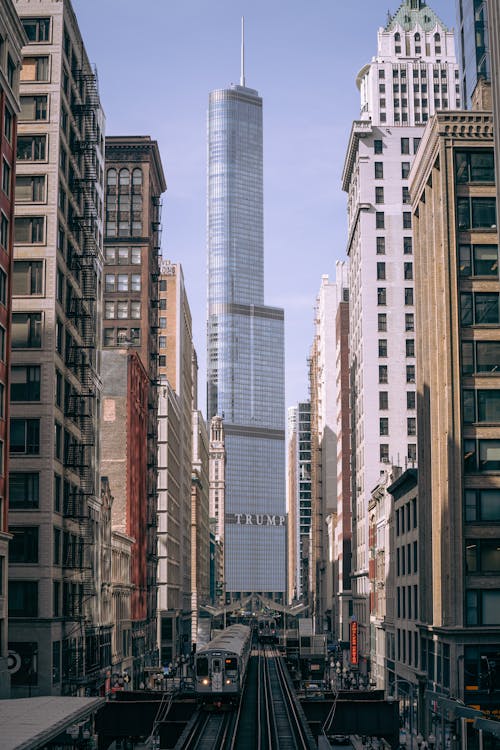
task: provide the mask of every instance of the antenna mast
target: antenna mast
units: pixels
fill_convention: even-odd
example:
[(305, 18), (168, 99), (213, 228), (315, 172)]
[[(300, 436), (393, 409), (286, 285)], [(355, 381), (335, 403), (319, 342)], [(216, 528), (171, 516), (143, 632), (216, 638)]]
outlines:
[(240, 84), (243, 88), (245, 85), (245, 70), (244, 47), (244, 16), (242, 16), (241, 21), (241, 65)]

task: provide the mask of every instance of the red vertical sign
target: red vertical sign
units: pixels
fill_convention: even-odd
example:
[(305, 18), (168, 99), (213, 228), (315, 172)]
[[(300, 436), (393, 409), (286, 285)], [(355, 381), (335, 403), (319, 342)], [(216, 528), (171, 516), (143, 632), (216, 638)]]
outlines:
[(350, 624), (350, 661), (352, 665), (358, 665), (358, 630), (357, 621), (352, 620)]

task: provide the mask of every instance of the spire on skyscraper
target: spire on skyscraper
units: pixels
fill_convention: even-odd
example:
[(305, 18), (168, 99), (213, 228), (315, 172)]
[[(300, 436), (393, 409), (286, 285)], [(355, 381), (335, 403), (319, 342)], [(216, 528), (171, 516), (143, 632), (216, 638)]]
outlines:
[(244, 47), (244, 16), (242, 16), (241, 21), (241, 65), (240, 80), (240, 84), (243, 88), (245, 85), (245, 70)]

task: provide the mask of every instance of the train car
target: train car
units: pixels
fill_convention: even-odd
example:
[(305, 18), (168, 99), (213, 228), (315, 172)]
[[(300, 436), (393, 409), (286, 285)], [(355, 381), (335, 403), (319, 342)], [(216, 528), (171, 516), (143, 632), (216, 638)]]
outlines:
[(257, 638), (260, 643), (277, 643), (279, 639), (276, 619), (270, 616), (258, 616), (256, 626), (257, 634)]
[(209, 643), (198, 650), (195, 657), (195, 689), (197, 696), (203, 705), (208, 708), (220, 708), (227, 706), (237, 705), (240, 699), (243, 688), (247, 665), (251, 648), (251, 628), (241, 624), (235, 624), (216, 634)]

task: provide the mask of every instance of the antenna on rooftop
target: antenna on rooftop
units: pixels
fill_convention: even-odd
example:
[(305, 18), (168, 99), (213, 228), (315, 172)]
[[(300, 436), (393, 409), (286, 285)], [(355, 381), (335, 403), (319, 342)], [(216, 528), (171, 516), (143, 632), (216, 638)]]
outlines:
[(244, 47), (244, 16), (242, 16), (241, 21), (241, 68), (240, 81), (240, 85), (244, 87), (245, 85), (245, 70)]

